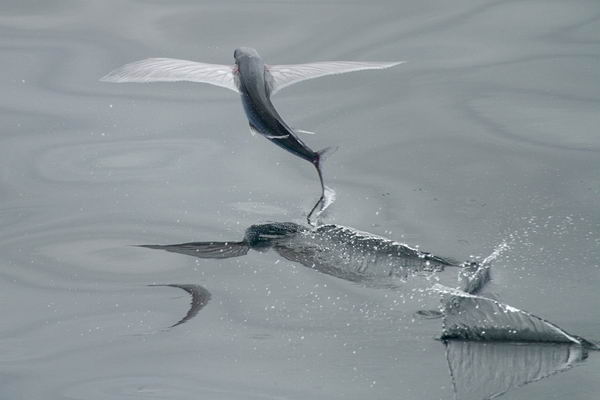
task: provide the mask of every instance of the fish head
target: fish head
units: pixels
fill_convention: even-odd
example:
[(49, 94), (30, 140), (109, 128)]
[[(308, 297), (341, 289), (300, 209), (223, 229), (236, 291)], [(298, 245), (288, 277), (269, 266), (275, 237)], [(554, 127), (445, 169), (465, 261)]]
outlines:
[(281, 223), (277, 222), (275, 223), (257, 224), (249, 227), (246, 231), (244, 239), (254, 249), (271, 247), (271, 246), (279, 241), (289, 239), (306, 229), (299, 225), (291, 222), (285, 222)]
[(239, 65), (240, 61), (247, 59), (260, 58), (260, 57), (258, 53), (254, 48), (246, 47), (240, 47), (235, 49), (234, 54), (234, 58), (237, 64)]

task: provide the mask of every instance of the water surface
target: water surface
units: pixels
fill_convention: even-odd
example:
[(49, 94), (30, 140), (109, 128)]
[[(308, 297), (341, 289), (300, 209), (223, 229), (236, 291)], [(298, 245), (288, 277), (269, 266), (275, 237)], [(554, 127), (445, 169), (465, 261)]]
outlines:
[[(4, 309), (0, 327), (0, 398), (88, 399), (165, 398), (259, 399), (356, 398), (451, 399), (462, 381), (452, 379), (450, 370), (472, 373), (448, 361), (446, 345), (433, 339), (441, 334), (440, 320), (415, 318), (415, 311), (435, 307), (440, 299), (423, 289), (434, 283), (426, 278), (410, 280), (400, 289), (375, 288), (347, 281), (287, 261), (272, 252), (213, 262), (131, 245), (238, 239), (249, 225), (270, 221), (303, 222), (320, 189), (311, 166), (258, 137), (251, 136), (237, 95), (214, 87), (189, 83), (112, 85), (97, 81), (112, 68), (145, 57), (171, 57), (218, 63), (233, 63), (233, 49), (244, 44), (257, 48), (267, 63), (286, 64), (335, 59), (409, 61), (396, 69), (325, 78), (296, 85), (272, 98), (289, 125), (319, 133), (305, 139), (314, 150), (337, 144), (341, 148), (328, 160), (325, 175), (338, 195), (325, 220), (403, 241), (439, 255), (461, 260), (490, 253), (505, 240), (511, 248), (495, 262), (490, 291), (507, 303), (533, 313), (585, 338), (599, 340), (600, 218), (597, 207), (600, 194), (600, 42), (600, 5), (594, 1), (267, 1), (3, 1), (0, 5), (0, 121), (0, 300)], [(559, 374), (507, 391), (504, 399), (595, 398), (600, 389), (597, 377), (600, 359), (594, 352), (571, 369), (562, 347), (546, 352), (543, 346), (527, 350)], [(210, 301), (194, 318), (170, 330), (187, 312), (190, 296), (179, 288), (148, 286), (155, 284), (201, 285), (211, 293)], [(516, 351), (464, 349), (476, 362), (513, 355)], [(475, 397), (506, 389), (500, 381), (468, 392)], [(538, 380), (526, 371), (519, 382)]]

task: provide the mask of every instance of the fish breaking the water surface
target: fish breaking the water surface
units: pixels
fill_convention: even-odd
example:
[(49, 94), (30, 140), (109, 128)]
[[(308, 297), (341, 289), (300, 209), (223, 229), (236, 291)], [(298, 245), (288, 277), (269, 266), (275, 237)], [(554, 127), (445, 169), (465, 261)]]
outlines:
[(100, 80), (108, 82), (163, 82), (186, 81), (207, 83), (232, 90), (240, 94), (245, 113), (248, 118), (251, 134), (259, 133), (276, 145), (313, 164), (317, 171), (321, 186), (321, 196), (306, 218), (311, 225), (311, 216), (320, 203), (322, 212), (332, 201), (333, 191), (325, 186), (322, 173), (322, 163), (329, 148), (313, 152), (296, 134), (312, 132), (291, 128), (278, 113), (271, 101), (271, 95), (286, 87), (302, 81), (328, 75), (339, 74), (355, 71), (375, 69), (384, 69), (398, 65), (404, 62), (374, 62), (334, 61), (289, 65), (266, 65), (255, 49), (246, 47), (241, 47), (234, 50), (235, 65), (208, 64), (184, 60), (165, 58), (150, 58), (128, 64), (109, 73)]
[(248, 228), (242, 241), (226, 242), (196, 242), (168, 245), (143, 245), (145, 247), (185, 254), (200, 258), (221, 259), (246, 255), (249, 250), (264, 251), (272, 249), (286, 259), (339, 278), (352, 281), (386, 280), (390, 278), (404, 279), (413, 274), (441, 271), (447, 267), (457, 267), (462, 266), (455, 261), (430, 254), (386, 238), (344, 226), (331, 224), (310, 228), (290, 222), (253, 225)]
[[(251, 250), (264, 251), (272, 249), (286, 259), (342, 279), (362, 283), (394, 277), (406, 278), (411, 274), (441, 271), (447, 267), (459, 267), (460, 290), (435, 284), (433, 290), (443, 294), (443, 324), (442, 337), (456, 400), (486, 400), (498, 397), (517, 387), (541, 380), (569, 369), (586, 359), (589, 351), (599, 349), (596, 344), (565, 331), (554, 324), (534, 315), (481, 295), (491, 278), (491, 263), (508, 247), (503, 243), (488, 257), (480, 262), (465, 262), (460, 264), (450, 259), (439, 257), (379, 236), (340, 225), (324, 225), (310, 228), (290, 222), (251, 225), (246, 231), (243, 240), (231, 242), (194, 242), (170, 245), (148, 245), (142, 246), (209, 259), (219, 259), (243, 256)], [(436, 311), (425, 312), (425, 316), (437, 316)], [(193, 315), (190, 309), (187, 315)], [(181, 322), (189, 320), (187, 316)]]

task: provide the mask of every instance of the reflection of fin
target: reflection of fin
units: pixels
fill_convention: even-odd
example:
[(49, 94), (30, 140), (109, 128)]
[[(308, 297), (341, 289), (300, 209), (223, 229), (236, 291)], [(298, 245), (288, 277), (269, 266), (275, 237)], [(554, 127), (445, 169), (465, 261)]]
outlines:
[(250, 248), (246, 242), (242, 241), (243, 242), (194, 242), (169, 245), (141, 245), (140, 247), (163, 250), (176, 253), (184, 254), (200, 258), (221, 259), (241, 256), (246, 255)]
[(131, 63), (114, 70), (102, 78), (101, 81), (110, 82), (163, 82), (186, 81), (206, 83), (226, 88), (234, 91), (239, 92), (233, 70), (234, 66), (228, 65), (209, 64), (185, 60), (165, 58), (150, 58)]
[(446, 355), (451, 375), (456, 399), (465, 400), (482, 400), (495, 398), (515, 388), (543, 379), (552, 375), (569, 369), (577, 363), (586, 359), (587, 353), (585, 349), (579, 346), (571, 344), (545, 344), (539, 343), (524, 345), (512, 343), (485, 343), (461, 341), (447, 341), (446, 346)]
[(179, 288), (185, 291), (191, 295), (191, 304), (190, 308), (184, 317), (176, 323), (170, 326), (171, 328), (182, 324), (188, 321), (198, 314), (199, 311), (210, 301), (211, 295), (209, 291), (203, 287), (199, 285), (187, 284), (156, 284), (151, 286), (161, 286)]
[(298, 134), (306, 134), (313, 135), (317, 134), (315, 132), (299, 129), (294, 129), (294, 132)]
[(299, 82), (328, 75), (339, 74), (355, 71), (374, 69), (383, 69), (395, 66), (404, 62), (365, 62), (343, 61), (331, 61), (327, 62), (319, 62), (303, 64), (287, 65), (272, 65), (266, 66), (266, 75), (271, 95), (286, 87)]

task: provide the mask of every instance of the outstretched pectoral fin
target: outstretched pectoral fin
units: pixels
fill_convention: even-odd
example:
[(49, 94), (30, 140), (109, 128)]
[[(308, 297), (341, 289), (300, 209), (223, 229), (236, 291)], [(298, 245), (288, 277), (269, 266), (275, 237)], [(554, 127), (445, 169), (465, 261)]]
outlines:
[(313, 135), (317, 134), (315, 132), (299, 129), (294, 129), (294, 132), (298, 134), (306, 134)]
[(259, 133), (254, 126), (250, 124), (249, 127), (250, 132), (252, 136), (254, 136), (258, 133), (259, 135), (260, 131)]
[(264, 135), (266, 138), (271, 139), (284, 139), (289, 137), (291, 135)]
[(119, 68), (112, 71), (101, 79), (100, 81), (121, 83), (122, 82), (165, 82), (186, 81), (206, 83), (226, 88), (239, 93), (236, 76), (233, 65), (228, 65), (210, 64), (178, 59), (164, 58), (150, 58), (127, 64)]
[(404, 63), (403, 61), (397, 62), (365, 62), (343, 61), (330, 61), (326, 62), (319, 62), (303, 64), (287, 65), (272, 65), (266, 66), (266, 71), (265, 75), (269, 88), (269, 92), (273, 94), (286, 87), (299, 82), (328, 75), (339, 74), (356, 71), (374, 69), (382, 69), (389, 68)]
[(199, 258), (220, 259), (243, 256), (243, 255), (247, 254), (250, 248), (246, 242), (242, 241), (243, 242), (196, 242), (167, 245), (144, 245), (138, 246), (147, 248), (156, 249), (193, 256)]

